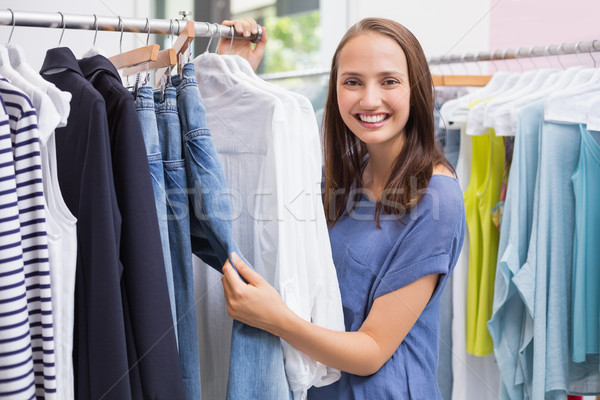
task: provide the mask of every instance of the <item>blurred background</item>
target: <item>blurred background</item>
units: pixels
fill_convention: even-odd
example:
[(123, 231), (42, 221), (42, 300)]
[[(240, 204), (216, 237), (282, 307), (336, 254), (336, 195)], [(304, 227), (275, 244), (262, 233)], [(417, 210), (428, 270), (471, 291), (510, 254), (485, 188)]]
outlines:
[[(411, 30), (420, 41), (428, 58), (489, 51), (497, 49), (518, 48), (594, 40), (600, 38), (597, 21), (600, 10), (600, 1), (574, 0), (568, 2), (557, 0), (428, 0), (418, 1), (378, 0), (89, 0), (33, 0), (29, 1), (3, 0), (0, 6), (22, 11), (36, 11), (143, 18), (180, 19), (182, 11), (189, 12), (188, 19), (213, 23), (249, 15), (267, 28), (269, 43), (258, 72), (273, 82), (304, 94), (313, 101), (315, 109), (319, 109), (324, 101), (323, 91), (327, 80), (326, 72), (337, 43), (348, 27), (362, 18), (370, 16), (391, 18), (401, 23)], [(574, 56), (549, 56), (545, 58), (445, 65), (431, 65), (433, 74), (456, 74), (493, 72), (497, 69), (529, 69), (549, 64), (556, 67), (586, 62), (593, 66), (593, 58), (580, 56), (577, 61)], [(12, 40), (27, 49), (29, 63), (36, 68), (40, 68), (46, 49), (58, 46), (61, 29), (16, 27)], [(128, 50), (146, 44), (146, 34), (125, 32), (121, 41), (119, 32), (98, 32), (96, 43), (108, 57), (119, 52)], [(71, 48), (78, 58), (90, 48), (95, 34), (91, 31), (72, 30), (66, 29), (62, 44)], [(196, 38), (193, 53), (198, 54), (206, 51), (209, 38)], [(165, 35), (151, 35), (150, 41), (168, 47), (173, 40)], [(7, 41), (11, 27), (0, 26), (0, 37)], [(215, 48), (217, 40), (212, 40), (211, 49)]]

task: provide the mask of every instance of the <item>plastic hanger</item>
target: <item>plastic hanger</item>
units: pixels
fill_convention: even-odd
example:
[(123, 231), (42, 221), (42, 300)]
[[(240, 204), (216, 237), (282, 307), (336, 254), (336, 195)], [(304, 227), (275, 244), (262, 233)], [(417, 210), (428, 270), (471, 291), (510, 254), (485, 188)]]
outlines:
[[(123, 26), (122, 18), (119, 15), (119, 24), (121, 31), (120, 41), (119, 46), (120, 54), (110, 57), (109, 59), (117, 69), (121, 69), (134, 66), (154, 61), (156, 62), (160, 46), (157, 44), (148, 45), (128, 51), (124, 53), (122, 52)], [(148, 37), (150, 32), (149, 20), (147, 17), (146, 22)]]
[[(432, 75), (433, 85), (436, 86), (450, 86), (455, 87), (459, 86), (478, 87), (485, 87), (490, 81), (493, 75), (472, 75), (468, 74), (460, 75), (455, 75), (452, 73), (449, 75), (443, 75), (445, 74), (437, 75)], [(467, 71), (465, 64), (466, 53), (461, 60), (464, 67), (465, 65), (465, 70)]]
[(459, 97), (455, 103), (447, 105), (447, 108), (453, 107), (451, 111), (447, 113), (446, 117), (449, 122), (458, 121), (466, 121), (468, 118), (470, 104), (475, 101), (488, 99), (512, 86), (518, 78), (520, 74), (515, 72), (503, 71), (495, 71), (487, 85), (464, 96)]
[[(512, 106), (511, 112), (512, 132), (516, 132), (518, 114), (519, 110), (531, 103), (558, 92), (568, 87), (572, 87), (577, 86), (589, 80), (595, 71), (591, 68), (585, 67), (583, 63), (576, 54), (577, 58), (581, 65), (568, 68), (558, 73), (555, 80), (549, 79), (536, 91), (516, 101)], [(577, 51), (579, 51), (579, 46), (581, 42), (575, 45)]]
[(600, 69), (585, 69), (577, 72), (572, 83), (564, 89), (550, 95), (547, 100), (544, 109), (544, 119), (550, 121), (564, 123), (572, 123), (581, 124), (586, 123), (587, 117), (587, 110), (590, 98), (600, 93)]
[(552, 69), (541, 69), (522, 73), (523, 79), (519, 80), (512, 89), (492, 100), (487, 104), (484, 119), (484, 127), (496, 127), (497, 119), (502, 117), (508, 113), (506, 107), (510, 107), (511, 102), (517, 101), (521, 98), (538, 90), (550, 76), (557, 74), (559, 71)]

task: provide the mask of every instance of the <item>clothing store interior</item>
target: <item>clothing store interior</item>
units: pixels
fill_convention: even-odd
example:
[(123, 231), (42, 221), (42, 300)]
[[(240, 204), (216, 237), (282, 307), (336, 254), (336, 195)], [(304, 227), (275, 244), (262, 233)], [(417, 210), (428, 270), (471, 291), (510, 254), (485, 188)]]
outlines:
[[(88, 399), (263, 400), (348, 399), (487, 400), (600, 399), (600, 32), (600, 2), (585, 0), (431, 0), (405, 3), (392, 0), (92, 0), (3, 1), (0, 10), (0, 399)], [(414, 182), (418, 191), (396, 195)]]

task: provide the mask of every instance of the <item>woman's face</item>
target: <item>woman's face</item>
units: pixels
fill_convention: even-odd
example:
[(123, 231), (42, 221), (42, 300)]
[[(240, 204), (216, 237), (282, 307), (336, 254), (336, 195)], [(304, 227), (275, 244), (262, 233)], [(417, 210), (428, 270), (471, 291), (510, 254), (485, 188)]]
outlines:
[(365, 32), (348, 41), (338, 54), (337, 89), (337, 100), (342, 119), (350, 130), (362, 141), (367, 144), (367, 148), (380, 144), (391, 145), (395, 148), (402, 145), (404, 131), (410, 112), (410, 85), (406, 57), (400, 46), (391, 38), (382, 34), (373, 32)]

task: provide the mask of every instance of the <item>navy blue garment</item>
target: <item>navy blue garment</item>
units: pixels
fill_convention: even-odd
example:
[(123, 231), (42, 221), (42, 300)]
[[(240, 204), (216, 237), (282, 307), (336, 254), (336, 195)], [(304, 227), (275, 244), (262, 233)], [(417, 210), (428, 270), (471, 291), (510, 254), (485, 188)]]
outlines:
[(121, 287), (122, 266), (119, 260), (119, 248), (121, 229), (121, 219), (114, 187), (105, 100), (85, 78), (72, 52), (67, 48), (48, 49), (41, 71), (42, 76), (62, 90), (72, 93), (71, 109), (66, 127), (56, 129), (56, 144), (58, 175), (61, 192), (70, 211), (77, 219), (77, 258), (75, 292), (75, 324), (73, 349), (76, 399), (126, 400), (132, 398), (128, 372), (128, 364)]
[[(101, 54), (78, 61), (83, 74), (104, 98), (108, 123), (116, 197), (122, 217), (120, 249), (120, 259), (123, 266), (122, 290), (124, 295), (126, 333), (128, 338), (129, 371), (141, 380), (141, 399), (179, 399), (184, 397), (183, 385), (168, 293), (162, 247), (150, 173), (141, 127), (135, 108), (133, 97), (123, 85), (114, 65)], [(138, 380), (131, 379), (132, 390), (136, 398), (140, 391)]]

